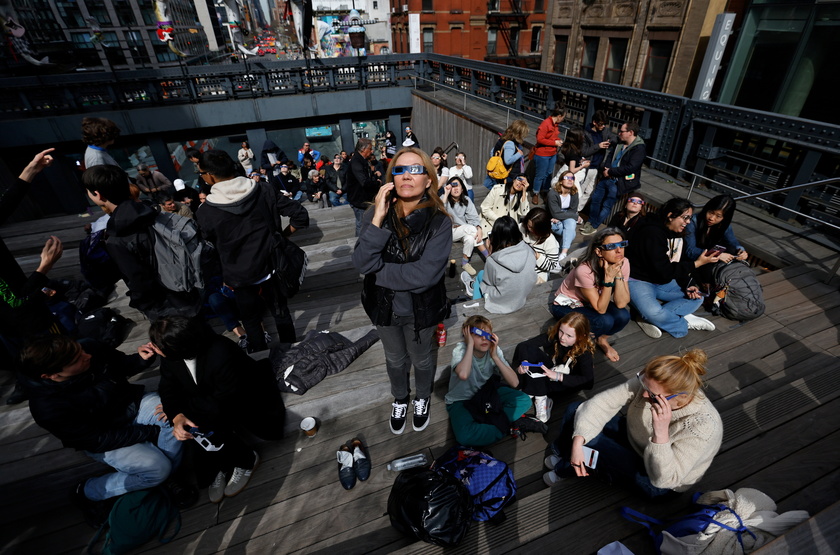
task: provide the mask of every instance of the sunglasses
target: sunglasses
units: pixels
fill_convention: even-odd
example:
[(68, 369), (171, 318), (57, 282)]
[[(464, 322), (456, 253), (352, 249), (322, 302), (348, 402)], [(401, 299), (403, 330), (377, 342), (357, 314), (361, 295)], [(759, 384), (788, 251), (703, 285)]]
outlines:
[(568, 180), (573, 181), (575, 180), (575, 176), (571, 175), (563, 177), (564, 180)]
[(409, 165), (407, 166), (394, 166), (392, 170), (392, 175), (401, 175), (405, 173), (414, 174), (426, 174), (427, 172), (426, 168), (422, 165)]
[(493, 341), (492, 334), (474, 326), (470, 328), (470, 332), (473, 334), (491, 341)]
[[(660, 396), (654, 393), (647, 387), (642, 378), (643, 372), (645, 371), (641, 371), (636, 374), (636, 376), (643, 390), (647, 392), (651, 400), (654, 400)], [(663, 397), (666, 401), (678, 397), (676, 396), (684, 395), (687, 393), (682, 392)]]
[(645, 203), (646, 202), (642, 200), (637, 198), (632, 198), (627, 200), (627, 202), (635, 204), (644, 205)]
[(626, 248), (629, 243), (628, 239), (623, 241), (612, 243), (608, 243), (604, 244), (599, 247), (603, 250), (609, 251), (614, 250), (618, 248)]

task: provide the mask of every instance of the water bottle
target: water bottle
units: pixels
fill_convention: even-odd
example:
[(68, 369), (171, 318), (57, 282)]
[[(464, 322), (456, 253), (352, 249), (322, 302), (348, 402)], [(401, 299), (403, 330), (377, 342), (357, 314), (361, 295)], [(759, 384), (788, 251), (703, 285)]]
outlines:
[(421, 453), (397, 459), (388, 464), (386, 469), (399, 472), (408, 469), (427, 465), (427, 459), (425, 453)]
[(438, 346), (442, 348), (446, 345), (447, 334), (444, 323), (439, 323), (436, 330), (435, 335)]

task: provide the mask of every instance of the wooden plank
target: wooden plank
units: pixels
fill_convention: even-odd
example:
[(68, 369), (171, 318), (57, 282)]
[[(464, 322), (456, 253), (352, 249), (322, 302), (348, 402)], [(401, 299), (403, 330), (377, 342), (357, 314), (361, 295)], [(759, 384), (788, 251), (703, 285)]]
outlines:
[(828, 554), (836, 554), (840, 545), (840, 500), (831, 506), (795, 528), (754, 552), (760, 555), (782, 555), (791, 553)]

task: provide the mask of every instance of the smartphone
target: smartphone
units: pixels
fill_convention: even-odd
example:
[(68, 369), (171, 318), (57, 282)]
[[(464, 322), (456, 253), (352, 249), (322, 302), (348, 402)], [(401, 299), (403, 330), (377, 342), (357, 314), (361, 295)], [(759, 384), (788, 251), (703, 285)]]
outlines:
[(714, 247), (707, 250), (704, 256), (708, 256), (712, 257), (721, 254), (726, 251), (726, 246), (716, 245)]
[(584, 459), (583, 464), (587, 467), (591, 469), (596, 469), (599, 453), (598, 451), (585, 446), (583, 446)]

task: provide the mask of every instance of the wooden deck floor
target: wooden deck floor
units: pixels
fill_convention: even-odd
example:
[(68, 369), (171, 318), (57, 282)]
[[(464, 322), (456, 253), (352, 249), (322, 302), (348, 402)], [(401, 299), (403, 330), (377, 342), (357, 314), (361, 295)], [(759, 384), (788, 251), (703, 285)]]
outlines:
[[(710, 355), (707, 392), (724, 418), (724, 446), (697, 490), (750, 487), (764, 491), (779, 503), (779, 510), (806, 509), (814, 516), (840, 499), (840, 299), (836, 284), (823, 284), (831, 254), (799, 240), (770, 241), (771, 230), (739, 215), (739, 239), (751, 250), (775, 251), (788, 266), (761, 275), (768, 309), (764, 316), (742, 326), (715, 316), (716, 332), (690, 332), (686, 338), (648, 339), (633, 322), (615, 338), (622, 359), (616, 364), (596, 355), (596, 387), (588, 396), (630, 378), (650, 357), (701, 347)], [(198, 504), (184, 512), (181, 532), (170, 545), (147, 544), (139, 553), (442, 553), (441, 548), (408, 540), (390, 527), (385, 507), (395, 475), (384, 467), (393, 458), (421, 451), (438, 455), (454, 442), (443, 403), (453, 340), (439, 352), (437, 385), (431, 407), (433, 421), (425, 431), (391, 435), (387, 423), (390, 407), (381, 347), (378, 343), (341, 374), (329, 378), (302, 397), (288, 397), (291, 431), (305, 414), (320, 417), (323, 425), (315, 438), (306, 438), (292, 430), (284, 440), (258, 445), (262, 461), (246, 491), (218, 505), (209, 504), (204, 491)], [(491, 447), (494, 455), (512, 464), (519, 487), (519, 501), (508, 512), (508, 521), (499, 527), (476, 523), (460, 547), (446, 551), (462, 553), (594, 552), (609, 542), (620, 539), (637, 554), (653, 552), (646, 534), (617, 514), (623, 504), (660, 517), (678, 513), (687, 506), (689, 494), (665, 503), (649, 503), (628, 490), (607, 487), (592, 480), (573, 480), (547, 490), (541, 480), (547, 445), (558, 433), (562, 405), (556, 406), (547, 437), (531, 435), (526, 442), (506, 439)], [(25, 405), (0, 408), (0, 552), (31, 554), (81, 552), (93, 533), (68, 503), (67, 488), (79, 478), (103, 469), (82, 455), (65, 448), (34, 424)], [(313, 273), (293, 305), (298, 329), (358, 330), (369, 324), (359, 305), (359, 279), (348, 262), (352, 246), (352, 213), (346, 208), (311, 211), (316, 225), (299, 239), (311, 256)], [(544, 330), (552, 319), (544, 306), (554, 282), (536, 287), (525, 309), (509, 316), (492, 316), (504, 351), (511, 353), (516, 343)], [(41, 221), (36, 229), (18, 223), (0, 231), (24, 264), (31, 264), (46, 233), (80, 237), (76, 216)], [(374, 467), (371, 479), (345, 492), (338, 483), (334, 451), (356, 434), (367, 442)], [(448, 323), (453, 336), (466, 315), (485, 312), (459, 303)], [(676, 191), (673, 186), (647, 175), (644, 189), (654, 197)], [(123, 347), (129, 350), (144, 340), (146, 324), (138, 324)], [(70, 248), (58, 273), (74, 274), (74, 253)], [(150, 388), (156, 385), (155, 371), (138, 377)], [(0, 393), (10, 391), (9, 375), (1, 373)], [(458, 278), (447, 280), (453, 298), (459, 293)], [(121, 299), (113, 304), (140, 322)], [(835, 518), (812, 521), (817, 536), (821, 522), (837, 522)]]

